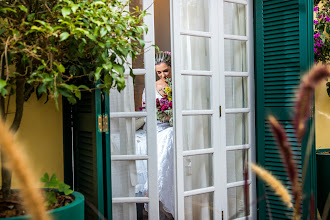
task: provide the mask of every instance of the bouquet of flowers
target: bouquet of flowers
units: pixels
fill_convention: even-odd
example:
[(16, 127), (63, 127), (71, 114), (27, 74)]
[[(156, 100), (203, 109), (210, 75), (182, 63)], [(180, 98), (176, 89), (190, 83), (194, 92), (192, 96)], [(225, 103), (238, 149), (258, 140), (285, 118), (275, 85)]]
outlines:
[(159, 100), (157, 97), (156, 101), (157, 115), (157, 120), (164, 122), (167, 122), (167, 120), (170, 124), (170, 126), (173, 126), (173, 118), (172, 99), (172, 85), (171, 80), (169, 77), (167, 80), (168, 86), (164, 89), (164, 93), (165, 93), (161, 99)]

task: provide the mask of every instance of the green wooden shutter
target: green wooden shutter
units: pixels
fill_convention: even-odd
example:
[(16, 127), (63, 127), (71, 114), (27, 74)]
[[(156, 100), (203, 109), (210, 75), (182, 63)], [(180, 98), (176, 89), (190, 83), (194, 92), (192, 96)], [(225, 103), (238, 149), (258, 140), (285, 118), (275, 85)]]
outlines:
[(102, 144), (102, 134), (97, 131), (97, 118), (101, 113), (101, 93), (97, 90), (93, 93), (86, 92), (82, 94), (82, 99), (75, 104), (76, 111), (74, 117), (74, 155), (74, 174), (75, 180), (74, 184), (77, 191), (81, 192), (85, 197), (86, 203), (85, 208), (86, 212), (85, 213), (86, 219), (97, 219), (99, 214), (104, 215), (104, 203), (103, 180), (103, 167)]
[[(74, 185), (76, 191), (81, 192), (85, 197), (85, 219), (100, 219), (111, 217), (111, 207), (110, 150), (109, 145), (110, 136), (109, 132), (100, 132), (98, 129), (98, 117), (107, 113), (109, 116), (109, 100), (108, 95), (103, 95), (100, 90), (96, 90), (92, 93), (88, 92), (82, 92), (82, 98), (74, 105), (70, 105), (65, 101), (63, 102), (64, 140), (64, 158), (65, 180), (70, 186)], [(72, 156), (74, 163), (72, 168)]]
[[(312, 1), (308, 0), (255, 0), (255, 44), (256, 112), (256, 132), (257, 162), (271, 172), (286, 185), (290, 190), (290, 184), (280, 157), (277, 146), (274, 140), (267, 122), (267, 118), (269, 114), (275, 115), (285, 129), (294, 153), (294, 158), (298, 166), (300, 179), (302, 178), (302, 170), (307, 142), (305, 139), (300, 147), (296, 140), (292, 124), (292, 116), (296, 90), (299, 86), (301, 76), (313, 62)], [(271, 214), (273, 219), (289, 219), (292, 214), (270, 188), (258, 179), (257, 191), (258, 193), (258, 219), (269, 219)], [(304, 218), (308, 216), (309, 202), (309, 198), (311, 193), (315, 192), (315, 179), (311, 172), (314, 168), (315, 163), (314, 152), (312, 152), (304, 188), (305, 199), (303, 205)]]

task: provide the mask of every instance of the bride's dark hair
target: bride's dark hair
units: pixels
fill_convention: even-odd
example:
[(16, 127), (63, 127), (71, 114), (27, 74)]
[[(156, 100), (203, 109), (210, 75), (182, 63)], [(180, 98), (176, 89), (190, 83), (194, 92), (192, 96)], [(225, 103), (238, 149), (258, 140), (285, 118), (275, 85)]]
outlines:
[(155, 65), (157, 65), (163, 63), (168, 64), (166, 65), (171, 66), (171, 57), (170, 52), (164, 51), (166, 52), (162, 51), (159, 51), (155, 56)]

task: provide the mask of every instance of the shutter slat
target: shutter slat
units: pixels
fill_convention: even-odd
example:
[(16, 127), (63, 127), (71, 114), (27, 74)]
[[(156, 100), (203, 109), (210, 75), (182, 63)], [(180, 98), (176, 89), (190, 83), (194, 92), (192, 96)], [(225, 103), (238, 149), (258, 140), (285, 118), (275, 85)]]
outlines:
[[(256, 66), (256, 108), (258, 163), (267, 169), (276, 177), (291, 191), (291, 185), (279, 152), (279, 148), (276, 143), (267, 120), (268, 114), (273, 114), (281, 124), (287, 133), (288, 140), (293, 152), (293, 158), (297, 165), (298, 175), (301, 182), (305, 143), (304, 145), (297, 142), (294, 129), (292, 123), (292, 117), (296, 91), (299, 87), (301, 75), (308, 65), (312, 63), (307, 52), (313, 54), (313, 48), (306, 49), (307, 43), (302, 44), (302, 38), (307, 36), (307, 28), (302, 28), (302, 24), (307, 25), (307, 0), (291, 0), (287, 1), (267, 0), (256, 0)], [(287, 208), (280, 199), (269, 186), (260, 181), (258, 189), (258, 198), (267, 197), (267, 201), (259, 202), (259, 219), (270, 219), (268, 212), (270, 212), (273, 219), (292, 219), (292, 209)], [(268, 210), (266, 202), (268, 203), (270, 210)], [(313, 8), (308, 8), (311, 12)], [(301, 21), (306, 18), (306, 22)]]

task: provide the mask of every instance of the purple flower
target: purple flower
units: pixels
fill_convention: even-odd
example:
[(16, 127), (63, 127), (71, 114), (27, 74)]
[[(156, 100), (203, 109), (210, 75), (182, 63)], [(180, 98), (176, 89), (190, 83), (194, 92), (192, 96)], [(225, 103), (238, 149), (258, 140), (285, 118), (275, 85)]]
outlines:
[(316, 12), (318, 11), (318, 6), (317, 6), (316, 7), (315, 6), (313, 10), (315, 11), (313, 12)]
[(326, 17), (326, 21), (329, 22), (330, 22), (330, 19), (327, 15)]
[(318, 52), (317, 51), (317, 48), (314, 48), (314, 53)]
[(316, 38), (320, 37), (320, 33), (316, 33), (315, 35), (314, 33), (314, 39), (318, 39)]
[(318, 21), (316, 20), (314, 20), (314, 24), (318, 24)]

